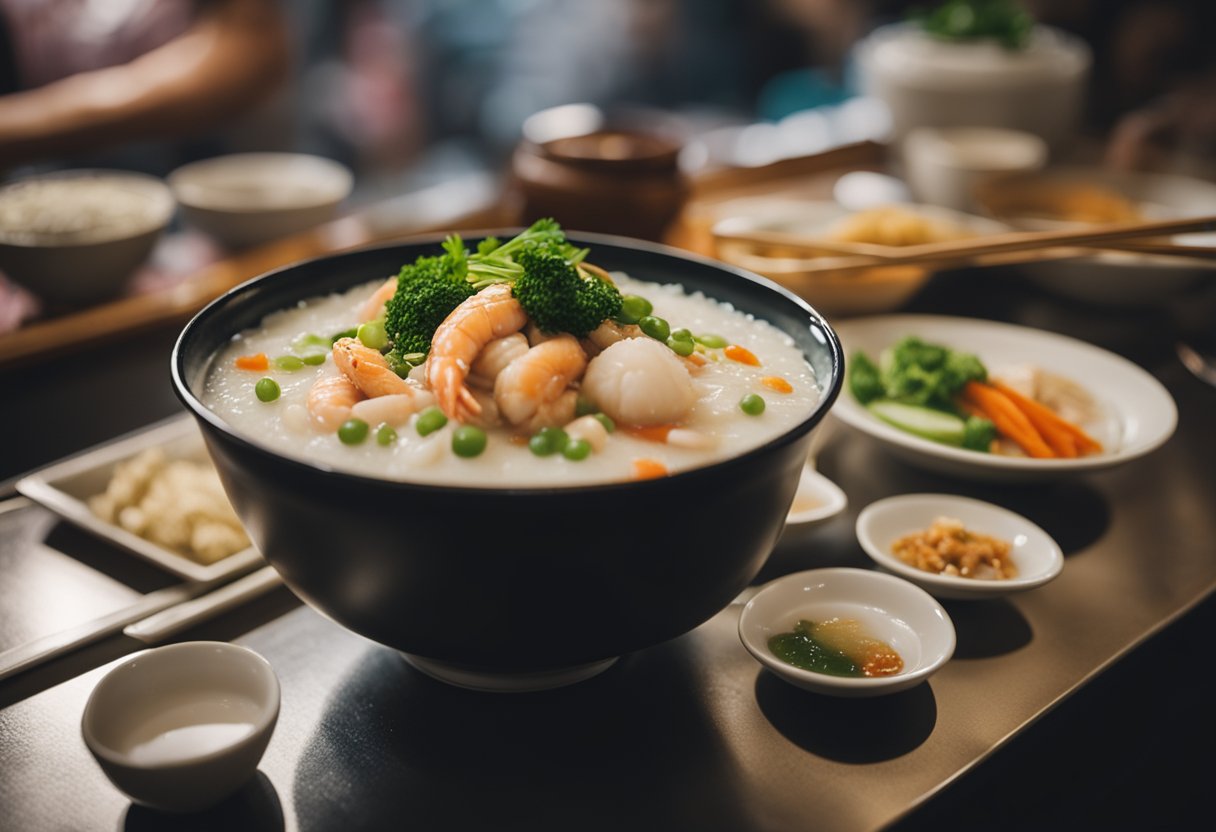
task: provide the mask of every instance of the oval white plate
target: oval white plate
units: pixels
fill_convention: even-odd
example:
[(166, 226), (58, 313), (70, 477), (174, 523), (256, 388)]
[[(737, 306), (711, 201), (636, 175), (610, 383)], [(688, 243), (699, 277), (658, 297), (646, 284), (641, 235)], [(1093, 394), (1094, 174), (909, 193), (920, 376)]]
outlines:
[[(863, 697), (889, 694), (913, 687), (937, 671), (952, 656), (956, 641), (954, 626), (942, 606), (923, 590), (897, 577), (870, 570), (843, 568), (811, 570), (787, 575), (770, 582), (744, 606), (739, 619), (739, 636), (746, 649), (766, 667), (793, 685), (818, 693), (844, 697)], [(800, 619), (821, 619), (839, 617), (861, 621), (870, 634), (894, 648), (904, 661), (904, 671), (888, 677), (839, 677), (797, 668), (777, 658), (767, 647), (770, 637), (791, 631)]]
[(802, 471), (794, 500), (787, 515), (786, 525), (809, 527), (827, 521), (841, 512), (847, 507), (847, 497), (839, 486), (807, 464)]
[(842, 422), (876, 439), (906, 461), (937, 472), (967, 478), (1000, 481), (1035, 481), (1109, 468), (1139, 457), (1159, 447), (1172, 435), (1178, 418), (1175, 403), (1166, 389), (1143, 369), (1119, 356), (1076, 339), (1029, 328), (992, 321), (954, 317), (911, 315), (890, 315), (840, 322), (835, 325), (847, 358), (860, 350), (877, 362), (880, 352), (910, 334), (929, 342), (976, 354), (994, 375), (1006, 367), (1034, 364), (1084, 385), (1102, 410), (1098, 422), (1084, 426), (1105, 446), (1103, 453), (1075, 459), (1037, 459), (1001, 456), (947, 446), (907, 433), (880, 420), (854, 399), (847, 385), (830, 412)]
[[(991, 598), (1040, 586), (1055, 578), (1063, 568), (1063, 555), (1059, 546), (1045, 531), (1022, 516), (993, 504), (969, 498), (943, 494), (908, 494), (884, 499), (868, 505), (858, 516), (856, 526), (857, 537), (863, 549), (880, 566), (916, 584), (938, 598), (957, 599)], [(927, 529), (938, 516), (959, 519), (968, 530), (1007, 541), (1011, 546), (1010, 556), (1017, 571), (1016, 577), (1005, 579), (976, 579), (926, 572), (905, 563), (892, 553), (892, 544), (903, 535)]]

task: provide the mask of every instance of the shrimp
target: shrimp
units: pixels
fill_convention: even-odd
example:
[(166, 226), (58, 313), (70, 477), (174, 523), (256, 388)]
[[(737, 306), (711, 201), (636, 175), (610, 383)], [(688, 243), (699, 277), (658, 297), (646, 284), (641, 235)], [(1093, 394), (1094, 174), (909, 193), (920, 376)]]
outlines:
[(337, 430), (344, 422), (350, 418), (353, 406), (364, 398), (356, 385), (344, 375), (320, 377), (311, 387), (307, 396), (307, 409), (313, 424), (319, 429), (332, 432)]
[(333, 359), (335, 364), (358, 388), (365, 396), (374, 397), (397, 394), (413, 395), (416, 389), (395, 373), (390, 367), (389, 363), (379, 351), (365, 346), (355, 338), (345, 337), (337, 340), (333, 347)]
[(473, 386), (492, 391), (496, 377), (510, 362), (527, 352), (529, 348), (527, 337), (518, 332), (490, 342), (484, 346), (471, 367), (469, 382)]
[(398, 278), (394, 276), (387, 279), (359, 308), (358, 317), (359, 322), (365, 322), (383, 318), (385, 314), (386, 302), (396, 293)]
[(583, 392), (605, 413), (620, 423), (642, 427), (680, 422), (689, 412), (697, 398), (696, 390), (687, 368), (668, 347), (651, 338), (631, 338), (612, 344), (590, 362), (583, 380)]
[(470, 420), (480, 413), (481, 407), (465, 384), (472, 364), (481, 350), (490, 342), (521, 330), (527, 322), (526, 315), (507, 284), (492, 284), (464, 301), (452, 311), (435, 332), (426, 366), (426, 376), (442, 410), (448, 417), (462, 422)]
[(586, 356), (578, 342), (572, 335), (564, 334), (532, 347), (523, 355), (511, 362), (498, 376), (495, 383), (495, 400), (503, 417), (513, 425), (527, 425), (530, 429), (551, 424), (560, 424), (563, 416), (573, 416), (576, 393), (567, 389), (571, 383), (580, 377), (587, 365)]

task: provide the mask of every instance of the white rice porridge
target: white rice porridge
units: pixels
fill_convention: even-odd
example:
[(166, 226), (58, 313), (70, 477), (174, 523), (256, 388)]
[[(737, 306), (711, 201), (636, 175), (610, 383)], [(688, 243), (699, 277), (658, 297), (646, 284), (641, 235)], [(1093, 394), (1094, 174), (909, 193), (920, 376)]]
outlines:
[[(678, 427), (687, 433), (671, 435), (667, 442), (644, 438), (623, 424), (616, 427), (601, 450), (578, 462), (557, 454), (539, 458), (528, 449), (526, 432), (504, 427), (489, 429), (487, 449), (475, 458), (459, 457), (451, 449), (455, 421), (424, 437), (416, 431), (417, 413), (395, 428), (397, 439), (386, 447), (377, 443), (373, 432), (359, 445), (345, 445), (334, 432), (321, 432), (310, 423), (306, 408), (307, 393), (318, 378), (340, 374), (329, 356), (323, 364), (289, 372), (271, 367), (265, 371), (242, 370), (233, 363), (240, 356), (263, 353), (272, 358), (293, 354), (292, 342), (306, 332), (327, 337), (356, 324), (358, 308), (382, 281), (376, 281), (339, 294), (313, 299), (266, 317), (260, 328), (238, 334), (213, 360), (202, 393), (203, 402), (246, 438), (291, 457), (362, 475), (413, 482), (488, 487), (585, 485), (634, 479), (636, 460), (654, 460), (673, 473), (738, 455), (785, 433), (811, 414), (822, 396), (812, 369), (791, 338), (773, 326), (696, 293), (688, 296), (680, 286), (640, 282), (618, 274), (612, 276), (623, 293), (645, 296), (674, 329), (684, 327), (697, 335), (714, 334), (755, 354), (761, 366), (753, 366), (726, 358), (723, 348), (698, 351), (707, 361), (692, 374), (697, 400)], [(281, 387), (279, 399), (264, 403), (254, 394), (255, 383), (268, 375)], [(762, 396), (766, 406), (761, 415), (749, 415), (740, 408), (741, 398), (752, 393)], [(763, 379), (783, 379), (793, 390), (785, 394), (766, 385)], [(685, 447), (675, 442), (688, 440), (708, 447)]]

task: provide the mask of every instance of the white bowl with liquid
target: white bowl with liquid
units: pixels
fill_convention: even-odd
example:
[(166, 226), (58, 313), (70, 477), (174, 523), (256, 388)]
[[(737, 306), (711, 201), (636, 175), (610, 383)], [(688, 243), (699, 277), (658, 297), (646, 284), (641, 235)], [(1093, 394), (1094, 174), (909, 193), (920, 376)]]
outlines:
[(87, 702), (81, 722), (84, 742), (112, 783), (135, 802), (166, 811), (191, 812), (211, 806), (240, 789), (254, 774), (278, 719), (281, 687), (268, 661), (249, 649), (221, 642), (186, 642), (133, 654), (102, 678)]

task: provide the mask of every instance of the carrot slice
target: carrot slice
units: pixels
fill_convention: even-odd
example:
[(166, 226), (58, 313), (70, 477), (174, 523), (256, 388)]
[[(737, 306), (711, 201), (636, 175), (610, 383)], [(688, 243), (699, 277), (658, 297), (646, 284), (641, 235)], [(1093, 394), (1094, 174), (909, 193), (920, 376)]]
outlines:
[(1001, 382), (993, 381), (991, 385), (1011, 399), (1040, 431), (1044, 431), (1043, 425), (1051, 425), (1051, 430), (1067, 434), (1072, 440), (1074, 446), (1079, 454), (1097, 453), (1103, 451), (1103, 446), (1077, 425), (1064, 419), (1049, 408), (1041, 403), (1025, 396)]
[(235, 359), (234, 365), (239, 369), (258, 371), (263, 371), (268, 369), (269, 363), (268, 356), (264, 353), (239, 356)]
[(633, 459), (634, 479), (639, 480), (658, 478), (666, 476), (668, 471), (665, 465), (657, 460), (646, 458)]
[(707, 360), (701, 355), (695, 352), (686, 357), (686, 360), (699, 367), (707, 364)]
[(731, 344), (724, 348), (724, 354), (728, 359), (751, 366), (760, 366), (761, 362), (751, 351), (739, 345)]
[(1023, 412), (1005, 395), (990, 385), (970, 381), (963, 388), (963, 397), (982, 410), (985, 416), (992, 421), (999, 432), (1016, 443), (1030, 456), (1036, 458), (1054, 458), (1056, 454), (1039, 433)]
[(667, 442), (668, 436), (672, 430), (679, 426), (675, 424), (664, 424), (666, 425), (646, 426), (622, 426), (623, 431), (631, 435), (649, 441), (661, 443)]
[(781, 377), (777, 376), (765, 376), (760, 379), (760, 383), (772, 390), (781, 393), (788, 394), (793, 392), (793, 387), (788, 381)]

